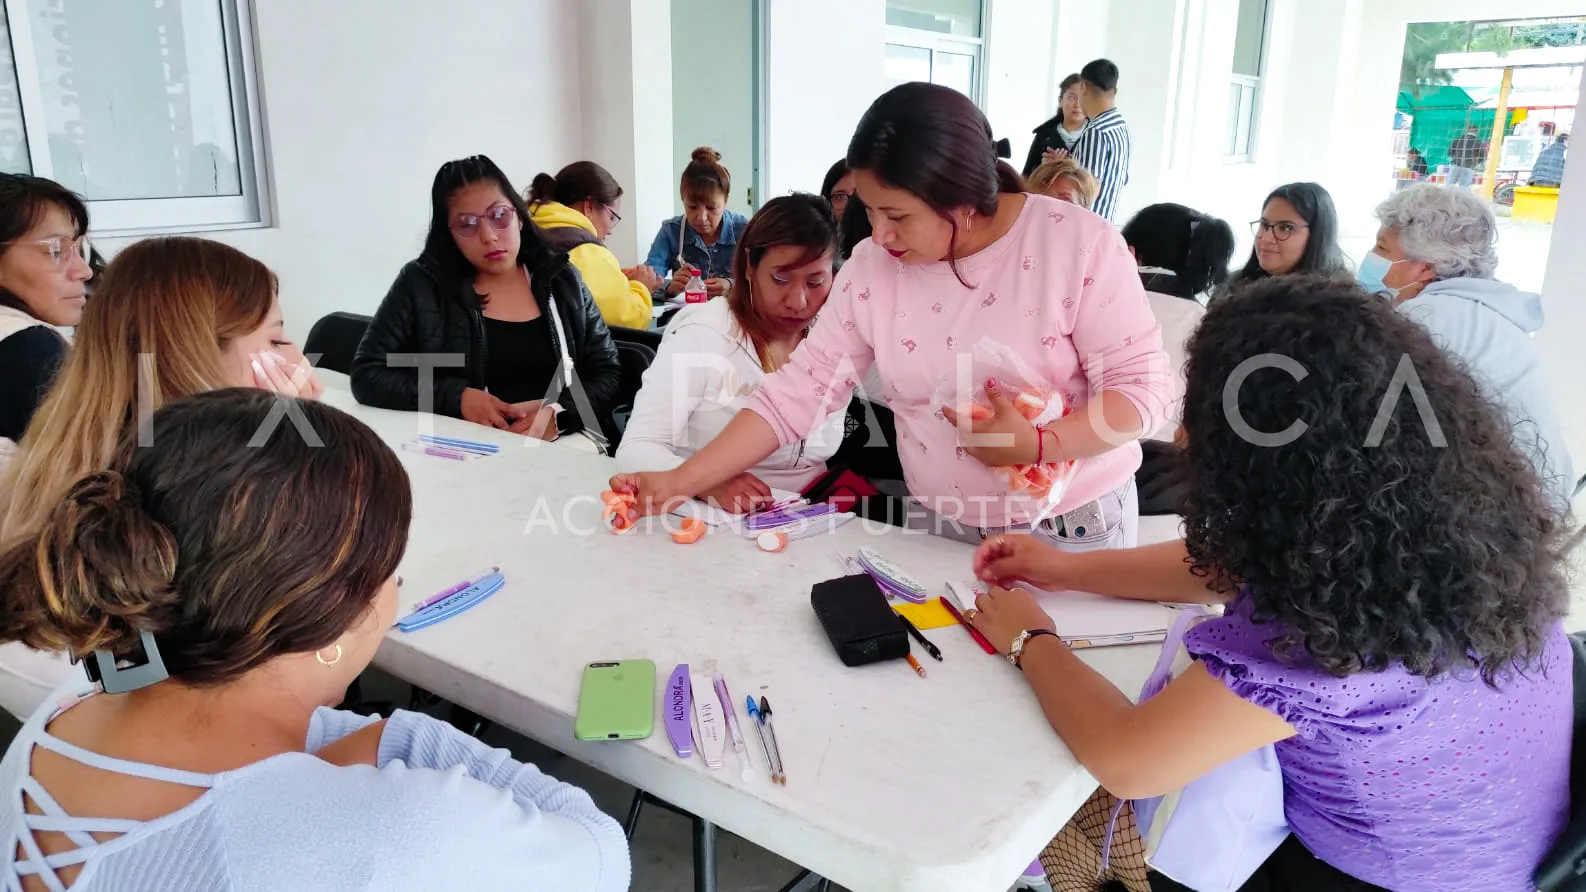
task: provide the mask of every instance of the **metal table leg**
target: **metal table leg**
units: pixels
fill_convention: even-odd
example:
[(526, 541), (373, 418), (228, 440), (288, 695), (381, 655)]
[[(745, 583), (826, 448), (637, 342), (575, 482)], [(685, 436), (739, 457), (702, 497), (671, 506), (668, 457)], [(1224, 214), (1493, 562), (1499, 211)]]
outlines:
[(695, 892), (717, 892), (717, 873), (716, 852), (717, 830), (716, 825), (696, 816), (693, 820), (693, 836), (694, 884)]

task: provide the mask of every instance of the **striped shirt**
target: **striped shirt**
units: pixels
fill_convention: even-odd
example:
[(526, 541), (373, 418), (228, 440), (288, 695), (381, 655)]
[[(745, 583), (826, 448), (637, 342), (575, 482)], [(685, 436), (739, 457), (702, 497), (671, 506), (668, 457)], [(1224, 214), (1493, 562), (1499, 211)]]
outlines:
[(1130, 136), (1124, 117), (1115, 107), (1090, 120), (1072, 150), (1074, 160), (1096, 177), (1099, 184), (1098, 196), (1091, 210), (1111, 221), (1123, 186), (1127, 183), (1131, 150)]

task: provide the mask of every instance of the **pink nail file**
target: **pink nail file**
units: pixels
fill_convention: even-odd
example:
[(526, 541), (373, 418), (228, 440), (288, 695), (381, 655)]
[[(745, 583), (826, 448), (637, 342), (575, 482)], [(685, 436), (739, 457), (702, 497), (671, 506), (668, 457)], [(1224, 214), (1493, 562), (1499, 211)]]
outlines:
[(707, 767), (714, 770), (721, 767), (726, 744), (725, 720), (721, 713), (721, 706), (711, 687), (712, 683), (708, 675), (691, 679), (693, 705), (695, 722), (694, 728), (696, 748)]

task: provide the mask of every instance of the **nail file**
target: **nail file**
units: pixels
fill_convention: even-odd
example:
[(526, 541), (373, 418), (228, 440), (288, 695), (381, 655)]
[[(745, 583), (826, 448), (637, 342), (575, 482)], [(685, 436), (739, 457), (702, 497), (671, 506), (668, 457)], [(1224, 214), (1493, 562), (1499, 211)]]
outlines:
[(689, 759), (693, 754), (692, 708), (693, 704), (692, 683), (688, 664), (680, 664), (674, 669), (666, 687), (664, 711), (664, 725), (678, 759)]
[(737, 754), (742, 778), (747, 781), (753, 779), (752, 766), (730, 693), (727, 687), (725, 677), (717, 673), (714, 677), (714, 686), (726, 720), (728, 733), (733, 751)]
[(981, 591), (972, 586), (960, 582), (948, 581), (947, 585), (949, 598), (957, 609), (962, 613), (974, 608), (977, 598)]
[(397, 628), (404, 632), (413, 632), (442, 621), (467, 610), (484, 600), (504, 586), (504, 576), (498, 572), (465, 589), (398, 621)]
[(691, 678), (693, 704), (695, 723), (694, 728), (696, 745), (700, 755), (707, 767), (714, 770), (721, 767), (726, 744), (725, 724), (720, 704), (714, 695), (708, 679), (701, 683), (700, 678)]
[(875, 577), (885, 590), (901, 598), (917, 603), (922, 603), (928, 600), (928, 593), (925, 587), (869, 547), (861, 547), (858, 552), (857, 559), (866, 572)]
[(837, 507), (826, 502), (809, 505), (790, 506), (749, 516), (746, 521), (746, 528), (753, 530), (773, 529), (807, 520), (821, 517), (837, 512)]

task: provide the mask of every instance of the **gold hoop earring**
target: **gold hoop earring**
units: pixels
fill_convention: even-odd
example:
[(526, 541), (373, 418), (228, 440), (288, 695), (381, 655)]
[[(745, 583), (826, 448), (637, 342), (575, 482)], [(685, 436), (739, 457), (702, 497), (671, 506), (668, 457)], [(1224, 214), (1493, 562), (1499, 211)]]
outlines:
[(316, 659), (321, 665), (328, 666), (335, 666), (343, 656), (343, 650), (341, 645), (338, 643), (334, 645), (334, 656), (329, 659), (325, 658), (319, 650), (315, 652)]

